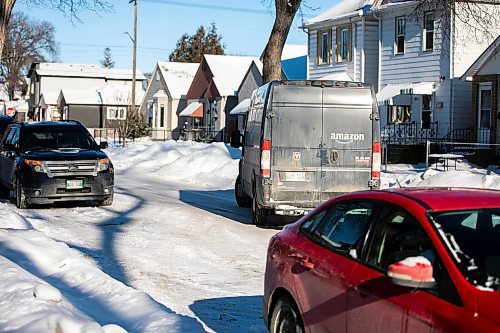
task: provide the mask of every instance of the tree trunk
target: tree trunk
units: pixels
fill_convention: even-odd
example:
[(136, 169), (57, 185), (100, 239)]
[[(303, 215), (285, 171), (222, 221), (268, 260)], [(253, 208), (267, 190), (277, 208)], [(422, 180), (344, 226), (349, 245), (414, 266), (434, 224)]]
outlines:
[(0, 61), (1, 63), (2, 59), (4, 44), (7, 31), (7, 26), (16, 0), (1, 0), (0, 3)]
[(273, 80), (281, 80), (281, 55), (292, 23), (296, 13), (300, 6), (302, 0), (275, 0), (276, 16), (274, 24), (268, 42), (264, 51), (263, 60), (263, 84)]

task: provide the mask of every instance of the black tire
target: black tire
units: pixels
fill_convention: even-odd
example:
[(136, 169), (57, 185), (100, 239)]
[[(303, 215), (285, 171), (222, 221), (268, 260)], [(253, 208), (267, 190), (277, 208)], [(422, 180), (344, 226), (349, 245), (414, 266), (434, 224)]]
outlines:
[(298, 309), (295, 303), (288, 297), (283, 297), (278, 300), (273, 308), (272, 316), (270, 323), (270, 333), (304, 333), (304, 327), (303, 322)]
[(259, 206), (256, 196), (256, 192), (254, 189), (253, 193), (252, 208), (252, 223), (257, 226), (265, 226), (266, 224), (267, 219), (269, 211), (267, 209), (260, 207)]
[(111, 206), (113, 202), (113, 194), (109, 195), (111, 196), (106, 197), (106, 199), (102, 201), (101, 201), (100, 205), (103, 206)]
[(238, 176), (235, 182), (235, 199), (237, 203), (240, 207), (251, 207), (252, 203), (252, 199), (246, 194), (243, 191), (243, 189), (240, 176)]
[(19, 179), (19, 178), (16, 177), (15, 184), (15, 189), (14, 194), (15, 192), (15, 202), (18, 209), (24, 209), (28, 208), (28, 201), (25, 194), (24, 189)]

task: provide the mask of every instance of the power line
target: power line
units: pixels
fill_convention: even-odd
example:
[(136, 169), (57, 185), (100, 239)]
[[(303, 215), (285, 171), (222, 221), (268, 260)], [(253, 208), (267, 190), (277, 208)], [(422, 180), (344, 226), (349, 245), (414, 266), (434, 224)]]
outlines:
[[(123, 48), (130, 48), (133, 46), (119, 45), (112, 45), (86, 44), (66, 43), (61, 43), (59, 44), (63, 46), (90, 47), (96, 47)], [(139, 47), (138, 45), (138, 48), (148, 50), (170, 51), (173, 49), (169, 48), (165, 48), (145, 47)]]
[(261, 9), (247, 8), (241, 7), (227, 6), (206, 4), (190, 2), (186, 2), (171, 0), (142, 0), (142, 2), (146, 2), (166, 5), (170, 5), (183, 7), (198, 8), (223, 11), (229, 11), (246, 13), (251, 14), (270, 14), (270, 11)]

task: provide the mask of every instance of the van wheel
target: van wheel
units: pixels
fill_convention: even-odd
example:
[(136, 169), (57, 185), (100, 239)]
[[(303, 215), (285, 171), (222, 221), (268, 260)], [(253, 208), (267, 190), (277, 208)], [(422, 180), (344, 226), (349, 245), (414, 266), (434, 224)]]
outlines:
[(21, 209), (25, 209), (28, 208), (28, 202), (25, 193), (24, 189), (19, 179), (20, 178), (16, 178), (15, 185), (15, 200), (17, 208)]
[(278, 300), (275, 305), (273, 309), (272, 317), (270, 323), (270, 333), (304, 333), (304, 329), (302, 320), (298, 309), (295, 303), (288, 297), (283, 297)]
[(252, 203), (252, 212), (253, 210), (252, 218), (252, 222), (257, 226), (264, 226), (266, 223), (267, 217), (269, 212), (267, 209), (259, 207), (257, 200), (255, 191), (254, 191)]
[(250, 207), (252, 203), (251, 198), (243, 192), (243, 187), (241, 182), (241, 178), (242, 177), (238, 176), (235, 182), (235, 199), (237, 203), (240, 207)]

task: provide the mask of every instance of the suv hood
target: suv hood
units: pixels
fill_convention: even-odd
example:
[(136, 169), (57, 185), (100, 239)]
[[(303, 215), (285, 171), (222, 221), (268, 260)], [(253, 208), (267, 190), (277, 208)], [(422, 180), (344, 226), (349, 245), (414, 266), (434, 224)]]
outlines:
[(103, 158), (107, 158), (105, 153), (101, 151), (89, 150), (83, 150), (75, 149), (71, 150), (67, 149), (59, 150), (53, 149), (55, 150), (46, 150), (32, 151), (28, 153), (23, 153), (22, 156), (27, 159), (33, 159), (45, 161), (58, 161), (65, 160), (63, 161), (74, 160), (95, 160)]

